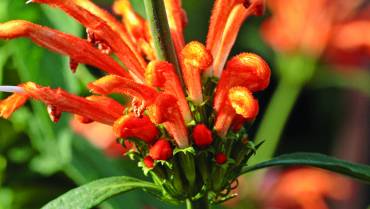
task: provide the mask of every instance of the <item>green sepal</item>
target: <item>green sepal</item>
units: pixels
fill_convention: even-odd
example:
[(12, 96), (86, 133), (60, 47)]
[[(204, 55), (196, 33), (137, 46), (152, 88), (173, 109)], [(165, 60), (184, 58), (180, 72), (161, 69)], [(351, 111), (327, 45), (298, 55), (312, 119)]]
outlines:
[(185, 148), (180, 148), (176, 147), (173, 151), (173, 155), (175, 156), (177, 154), (181, 152), (185, 154), (190, 154), (195, 155), (196, 153), (195, 149), (193, 148), (195, 147), (190, 146)]
[(138, 165), (139, 168), (142, 168), (143, 172), (145, 176), (148, 176), (149, 172), (154, 168), (149, 168), (145, 165), (143, 161), (139, 161), (137, 165)]

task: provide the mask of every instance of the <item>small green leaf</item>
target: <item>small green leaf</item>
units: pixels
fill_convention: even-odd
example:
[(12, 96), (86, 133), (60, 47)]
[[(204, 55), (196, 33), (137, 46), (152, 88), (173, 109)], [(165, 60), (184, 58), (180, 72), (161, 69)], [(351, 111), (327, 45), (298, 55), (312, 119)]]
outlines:
[(97, 180), (89, 183), (77, 188), (73, 189), (45, 205), (42, 209), (63, 209), (67, 208), (80, 209), (87, 209), (96, 206), (101, 203), (105, 200), (113, 196), (118, 194), (123, 193), (136, 189), (148, 189), (158, 191), (161, 189), (156, 185), (149, 182), (144, 181), (130, 177), (120, 176), (122, 177), (111, 177)]
[(339, 173), (355, 178), (359, 179), (366, 182), (366, 183), (370, 183), (370, 166), (368, 165), (353, 163), (328, 156), (322, 154), (312, 153), (305, 153), (300, 153), (285, 154), (264, 162), (259, 163), (252, 166), (245, 166), (242, 170), (242, 174), (249, 172), (260, 169), (275, 166), (285, 165), (290, 166), (301, 165), (317, 167)]

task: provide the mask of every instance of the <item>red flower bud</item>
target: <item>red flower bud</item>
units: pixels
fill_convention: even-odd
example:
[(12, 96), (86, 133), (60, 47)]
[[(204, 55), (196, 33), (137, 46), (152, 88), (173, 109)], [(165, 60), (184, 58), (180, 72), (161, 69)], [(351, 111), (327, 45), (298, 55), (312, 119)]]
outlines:
[(218, 153), (216, 153), (215, 158), (216, 163), (220, 165), (224, 164), (227, 160), (227, 157), (224, 153), (220, 152)]
[(149, 151), (149, 155), (155, 160), (166, 160), (172, 157), (173, 154), (171, 146), (168, 140), (167, 140), (163, 138), (161, 139), (160, 139), (151, 147)]
[(203, 124), (197, 124), (193, 130), (193, 136), (194, 142), (198, 147), (203, 148), (204, 148), (208, 146), (213, 143), (212, 132)]
[(154, 167), (154, 161), (152, 157), (148, 156), (146, 156), (143, 160), (143, 162), (147, 168), (151, 168), (150, 169)]
[(125, 115), (120, 118), (114, 123), (113, 128), (116, 135), (116, 136), (121, 138), (134, 137), (142, 140), (148, 144), (150, 144), (154, 143), (156, 138), (158, 134), (158, 131), (155, 125), (151, 122), (149, 118), (145, 116), (138, 118), (140, 117), (136, 117), (132, 114), (128, 114), (130, 115)]

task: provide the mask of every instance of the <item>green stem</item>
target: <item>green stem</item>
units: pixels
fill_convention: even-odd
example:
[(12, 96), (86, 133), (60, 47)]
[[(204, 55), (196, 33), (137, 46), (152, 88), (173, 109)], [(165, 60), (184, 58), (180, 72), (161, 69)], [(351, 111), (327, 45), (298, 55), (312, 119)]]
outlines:
[(275, 92), (274, 93), (265, 113), (262, 121), (257, 133), (255, 137), (257, 143), (265, 140), (264, 144), (260, 147), (256, 154), (251, 160), (251, 165), (266, 160), (270, 159), (273, 155), (279, 142), (279, 140), (291, 111), (295, 103), (302, 88), (302, 85), (296, 84), (298, 83), (293, 84), (286, 79), (281, 79)]
[(205, 196), (197, 200), (193, 201), (192, 201), (189, 199), (186, 200), (186, 209), (210, 209), (207, 195), (205, 195)]
[(179, 63), (177, 57), (175, 49), (171, 36), (171, 34), (167, 18), (164, 1), (162, 0), (144, 0), (147, 17), (150, 23), (150, 27), (154, 42), (156, 53), (159, 60), (163, 60), (172, 63), (175, 68), (183, 88), (184, 88), (184, 83)]

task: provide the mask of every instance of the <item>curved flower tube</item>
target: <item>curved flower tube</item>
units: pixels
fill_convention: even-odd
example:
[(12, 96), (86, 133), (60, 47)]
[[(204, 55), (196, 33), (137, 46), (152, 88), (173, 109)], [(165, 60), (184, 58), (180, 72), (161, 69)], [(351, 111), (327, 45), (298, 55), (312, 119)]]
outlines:
[(153, 61), (148, 64), (145, 74), (146, 83), (150, 86), (156, 87), (162, 89), (166, 93), (170, 94), (176, 97), (177, 101), (182, 113), (184, 119), (187, 124), (192, 120), (192, 118), (188, 103), (187, 101), (179, 79), (172, 64), (164, 61)]
[(242, 86), (247, 88), (253, 92), (264, 90), (269, 85), (271, 71), (267, 63), (259, 56), (255, 54), (249, 53), (243, 53), (234, 57), (228, 62), (225, 70), (222, 75), (220, 80), (217, 85), (215, 94), (214, 99), (214, 110), (219, 111), (222, 103), (227, 97), (228, 91), (233, 87), (238, 86)]
[(16, 20), (0, 24), (0, 39), (12, 39), (22, 37), (28, 37), (39, 45), (61, 54), (68, 55), (74, 61), (94, 66), (109, 73), (119, 75), (128, 78), (132, 77), (119, 65), (111, 58), (93, 47), (86, 41), (76, 37), (45, 27), (21, 20)]
[(199, 105), (203, 100), (201, 75), (203, 70), (207, 68), (211, 65), (213, 60), (212, 56), (208, 50), (206, 49), (204, 45), (196, 41), (192, 41), (184, 47), (184, 48), (181, 52), (181, 59), (183, 66), (183, 75), (188, 92), (190, 98), (194, 103)]

